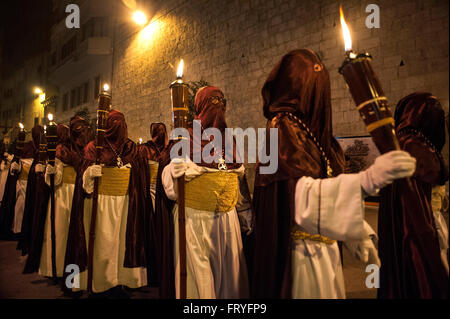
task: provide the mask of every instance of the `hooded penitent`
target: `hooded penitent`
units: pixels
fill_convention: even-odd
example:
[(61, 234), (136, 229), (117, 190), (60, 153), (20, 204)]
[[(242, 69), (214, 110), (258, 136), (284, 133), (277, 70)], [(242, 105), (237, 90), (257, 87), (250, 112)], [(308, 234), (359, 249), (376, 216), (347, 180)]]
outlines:
[(144, 144), (140, 146), (140, 150), (143, 154), (143, 155), (147, 160), (151, 160), (157, 162), (160, 160), (162, 152), (168, 143), (168, 137), (165, 124), (163, 123), (152, 123), (150, 127), (150, 131), (151, 139)]
[[(118, 111), (110, 110), (107, 120), (107, 129), (105, 133), (106, 140), (98, 162), (107, 166), (117, 166), (117, 155), (119, 155), (124, 165), (131, 164), (131, 171), (128, 192), (129, 200), (126, 235), (124, 268), (145, 267), (147, 263), (146, 258), (146, 238), (148, 229), (150, 229), (147, 210), (151, 209), (145, 197), (145, 174), (140, 173), (145, 170), (145, 162), (139, 154), (135, 143), (128, 139), (127, 128), (124, 115)], [(80, 271), (85, 271), (87, 264), (87, 246), (83, 221), (83, 208), (85, 195), (82, 185), (82, 176), (87, 167), (94, 164), (96, 157), (96, 146), (94, 140), (86, 146), (84, 160), (78, 171), (74, 194), (65, 261), (65, 265), (74, 264), (80, 266)]]
[(77, 170), (83, 160), (85, 147), (91, 140), (90, 127), (86, 120), (79, 116), (73, 116), (70, 121), (70, 127), (60, 124), (58, 126), (58, 134), (59, 142), (56, 153), (56, 157), (64, 163), (73, 167)]
[[(175, 202), (167, 198), (162, 182), (161, 176), (164, 169), (170, 162), (170, 153), (172, 146), (177, 142), (172, 139), (164, 150), (162, 154), (158, 172), (155, 206), (155, 218), (156, 244), (159, 262), (158, 275), (158, 280), (160, 284), (160, 292), (161, 298), (175, 298), (175, 283), (173, 247), (174, 227), (171, 213), (173, 209)], [(222, 146), (223, 158), (233, 159), (233, 163), (227, 163), (227, 169), (234, 169), (241, 166), (236, 155), (236, 147), (233, 143), (233, 149), (225, 149), (225, 129), (227, 125), (225, 117), (226, 105), (222, 91), (218, 87), (207, 86), (198, 90), (195, 99), (195, 115), (194, 120), (201, 120), (201, 132), (208, 128), (216, 128), (220, 130), (222, 134)], [(202, 152), (204, 147), (212, 141), (213, 137), (209, 140), (198, 141), (194, 137), (192, 125), (188, 130), (190, 134), (190, 158), (194, 161), (195, 152)], [(196, 165), (217, 169), (217, 163), (205, 163), (202, 157), (198, 156), (203, 160)], [(215, 150), (211, 149), (211, 156)], [(218, 148), (216, 152), (221, 152)]]
[(41, 139), (44, 138), (44, 130), (42, 126), (35, 126), (32, 130), (33, 143), (37, 151), (30, 169), (28, 177), (24, 213), (21, 232), (21, 238), (19, 241), (18, 249), (22, 250), (22, 255), (29, 255), (25, 265), (24, 273), (29, 273), (37, 271), (39, 266), (40, 254), (42, 248), (43, 230), (45, 224), (46, 210), (49, 198), (49, 188), (45, 182), (44, 173), (37, 173), (35, 169), (38, 162), (38, 150)]
[[(291, 298), (291, 228), (294, 223), (295, 209), (294, 205), (295, 187), (297, 180), (305, 175), (315, 178), (327, 178), (327, 169), (326, 156), (330, 162), (333, 177), (343, 172), (344, 160), (343, 152), (332, 134), (330, 83), (328, 73), (318, 56), (312, 50), (294, 50), (284, 56), (271, 72), (262, 89), (264, 115), (268, 119), (267, 128), (278, 128), (278, 170), (273, 174), (260, 174), (261, 163), (257, 163), (253, 203), (255, 216), (254, 237), (255, 235), (254, 263), (252, 281), (252, 296), (258, 298)], [(266, 138), (266, 149), (269, 149), (269, 139)], [(325, 155), (319, 149), (320, 144)], [(297, 119), (303, 122), (304, 127)], [(309, 128), (309, 134), (305, 128)]]
[[(204, 139), (200, 141), (194, 136), (193, 128), (189, 128), (190, 136), (190, 144), (191, 160), (195, 160), (196, 156), (202, 160), (198, 165), (217, 169), (218, 165), (215, 161), (211, 163), (206, 163), (201, 155), (196, 152), (202, 153), (204, 149), (208, 144), (213, 143), (215, 148), (212, 148), (210, 154), (220, 156), (227, 160), (227, 168), (232, 169), (239, 168), (242, 164), (239, 160), (236, 154), (236, 146), (233, 139), (233, 148), (226, 148), (226, 138), (225, 129), (227, 128), (226, 117), (226, 101), (223, 93), (219, 88), (211, 86), (207, 86), (199, 89), (195, 97), (195, 115), (194, 120), (200, 121), (201, 125), (201, 133)], [(204, 130), (210, 128), (216, 128), (222, 133), (222, 139), (221, 143), (222, 149), (218, 147), (219, 143), (215, 144), (213, 136), (209, 137), (204, 134)], [(232, 163), (228, 163), (229, 159), (232, 159)]]
[[(19, 174), (12, 175), (9, 173), (5, 186), (5, 189), (0, 210), (0, 238), (9, 239), (14, 237), (11, 229), (13, 224), (15, 212), (17, 194), (16, 193), (16, 185), (19, 178)], [(39, 125), (35, 125), (32, 130), (32, 140), (25, 143), (24, 144), (22, 151), (20, 155), (22, 159), (36, 159), (38, 154), (40, 135), (44, 128)], [(12, 160), (17, 162), (17, 156)]]
[(401, 148), (417, 159), (416, 170), (409, 183), (404, 179), (396, 181), (381, 191), (378, 228), (379, 232), (379, 252), (381, 261), (380, 286), (378, 293), (380, 298), (448, 298), (448, 275), (441, 261), (439, 243), (431, 205), (431, 190), (434, 185), (443, 185), (448, 179), (448, 169), (441, 154), (442, 149), (445, 143), (445, 117), (444, 112), (438, 100), (429, 93), (414, 93), (399, 101), (395, 113), (396, 130)]

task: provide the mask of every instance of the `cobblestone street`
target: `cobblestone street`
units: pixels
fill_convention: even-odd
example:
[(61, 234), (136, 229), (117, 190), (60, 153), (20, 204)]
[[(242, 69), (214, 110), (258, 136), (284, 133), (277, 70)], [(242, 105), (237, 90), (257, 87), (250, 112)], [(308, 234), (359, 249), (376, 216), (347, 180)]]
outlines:
[[(16, 250), (17, 242), (13, 241), (0, 241), (0, 298), (43, 299), (67, 299), (74, 298), (74, 296), (65, 295), (58, 285), (54, 285), (51, 279), (45, 278), (37, 274), (22, 274), (25, 262), (25, 257), (20, 256), (20, 252)], [(365, 281), (366, 275), (364, 265), (350, 255), (346, 249), (343, 249), (344, 269), (345, 282), (347, 293), (347, 298), (376, 298), (376, 289), (369, 289), (365, 287)], [(131, 298), (142, 299), (149, 299), (158, 298), (158, 293), (156, 288), (144, 288), (137, 291), (128, 292)], [(377, 209), (369, 206), (366, 207), (366, 219), (372, 227), (376, 230), (377, 215)], [(100, 298), (120, 298), (125, 296), (116, 294), (112, 297), (109, 295), (99, 295)], [(87, 298), (87, 294), (86, 293), (76, 297)]]

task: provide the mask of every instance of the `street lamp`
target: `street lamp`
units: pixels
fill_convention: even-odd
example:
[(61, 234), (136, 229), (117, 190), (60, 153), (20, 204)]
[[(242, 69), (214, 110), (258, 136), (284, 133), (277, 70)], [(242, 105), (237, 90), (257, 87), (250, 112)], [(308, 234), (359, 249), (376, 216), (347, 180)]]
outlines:
[(137, 24), (142, 27), (143, 26), (148, 23), (148, 19), (146, 15), (143, 11), (142, 11), (139, 10), (134, 12), (132, 17), (136, 24)]

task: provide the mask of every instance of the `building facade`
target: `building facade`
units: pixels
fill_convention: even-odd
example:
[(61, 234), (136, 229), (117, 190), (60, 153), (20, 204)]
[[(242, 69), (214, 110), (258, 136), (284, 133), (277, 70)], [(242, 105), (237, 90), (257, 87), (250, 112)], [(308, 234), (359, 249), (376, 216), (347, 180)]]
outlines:
[[(54, 1), (54, 12), (59, 18), (51, 29), (51, 41), (49, 75), (49, 83), (56, 88), (57, 95), (54, 99), (54, 103), (48, 108), (48, 112), (54, 112), (58, 122), (67, 123), (75, 113), (80, 113), (90, 119), (95, 120), (96, 112), (97, 98), (103, 83), (110, 83), (112, 66), (112, 19), (114, 15), (112, 1), (105, 0), (91, 1), (84, 0), (80, 1), (59, 1)], [(79, 5), (80, 11), (80, 28), (67, 28), (66, 19), (69, 14), (65, 12), (66, 6), (71, 3)]]

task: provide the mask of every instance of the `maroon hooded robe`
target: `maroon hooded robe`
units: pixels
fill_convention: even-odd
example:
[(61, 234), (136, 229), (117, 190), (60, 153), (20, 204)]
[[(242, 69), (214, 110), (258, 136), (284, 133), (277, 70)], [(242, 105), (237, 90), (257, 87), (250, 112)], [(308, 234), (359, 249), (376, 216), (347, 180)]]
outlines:
[[(139, 154), (136, 144), (128, 138), (127, 128), (123, 114), (115, 110), (111, 110), (108, 116), (105, 136), (106, 140), (98, 163), (108, 166), (116, 166), (117, 160), (114, 150), (120, 153), (124, 165), (131, 163), (131, 171), (128, 191), (129, 199), (128, 216), (126, 228), (126, 238), (124, 268), (147, 267), (147, 248), (146, 237), (150, 228), (148, 216), (149, 207), (145, 195), (146, 182), (145, 177), (145, 162)], [(96, 156), (96, 146), (94, 140), (86, 146), (84, 153), (84, 160), (78, 171), (74, 194), (65, 261), (65, 265), (74, 264), (79, 266), (81, 272), (87, 269), (87, 246), (85, 238), (85, 231), (83, 222), (84, 200), (87, 195), (82, 188), (82, 177), (85, 170), (95, 162)]]
[(253, 207), (255, 217), (254, 232), (255, 240), (251, 297), (258, 298), (291, 298), (291, 229), (295, 222), (295, 186), (298, 179), (304, 176), (315, 178), (327, 178), (326, 162), (318, 147), (306, 130), (288, 114), (296, 115), (307, 126), (323, 149), (329, 160), (335, 177), (343, 171), (344, 161), (343, 153), (332, 133), (332, 117), (329, 75), (318, 56), (312, 51), (303, 49), (292, 51), (285, 55), (271, 72), (262, 89), (264, 115), (267, 119), (266, 149), (269, 150), (269, 128), (278, 128), (278, 170), (273, 174), (260, 174), (259, 169), (263, 165), (258, 163), (256, 168)]
[[(0, 239), (17, 239), (17, 236), (14, 235), (12, 229), (14, 218), (16, 202), (16, 185), (20, 174), (11, 175), (11, 169), (8, 174), (3, 197), (0, 209)], [(34, 158), (37, 156), (37, 152), (39, 144), (39, 135), (33, 134), (33, 140), (25, 143), (23, 148), (21, 154), (16, 154), (11, 162), (19, 162), (18, 156), (24, 159), (29, 158)]]
[[(171, 161), (170, 154), (171, 148), (178, 142), (172, 139), (162, 153), (159, 165), (156, 190), (155, 209), (155, 220), (154, 225), (156, 232), (156, 246), (158, 249), (158, 281), (160, 284), (160, 298), (169, 299), (175, 298), (175, 283), (174, 260), (174, 227), (172, 213), (174, 206), (176, 202), (169, 199), (166, 195), (162, 181), (162, 173), (164, 169)], [(202, 130), (212, 127), (219, 129), (222, 133), (222, 148), (225, 148), (225, 129), (227, 125), (225, 117), (226, 108), (226, 104), (223, 93), (218, 87), (208, 86), (198, 90), (195, 99), (195, 120), (201, 120)], [(190, 157), (192, 161), (194, 157), (194, 150), (201, 152), (210, 141), (206, 140), (196, 141), (193, 137), (193, 128), (189, 126), (188, 130), (190, 134)], [(227, 164), (228, 169), (238, 169), (241, 165), (236, 154), (236, 146), (234, 142), (231, 150), (223, 150), (224, 159), (227, 158), (232, 159), (232, 162)], [(196, 165), (217, 169), (217, 162), (206, 163), (201, 156), (202, 162)], [(218, 97), (223, 102), (215, 104), (211, 100)], [(240, 187), (246, 186), (248, 190), (243, 192), (249, 194), (247, 184), (240, 181)], [(194, 147), (194, 143), (200, 143), (199, 148)], [(215, 151), (211, 149), (211, 154)]]
[(441, 154), (441, 150), (445, 144), (445, 117), (444, 112), (438, 100), (429, 93), (414, 93), (399, 101), (395, 111), (396, 130), (401, 148), (417, 159), (416, 170), (411, 180), (411, 188), (405, 179), (398, 180), (381, 190), (378, 227), (379, 239), (379, 254), (381, 261), (379, 298), (449, 298), (449, 277), (441, 261), (439, 242), (433, 215), (431, 203), (431, 193), (433, 185), (444, 185), (448, 178), (448, 169)]
[(25, 203), (21, 232), (21, 238), (17, 247), (22, 251), (22, 256), (29, 254), (25, 268), (24, 273), (34, 272), (35, 265), (37, 259), (37, 268), (39, 265), (41, 244), (40, 248), (36, 246), (38, 241), (42, 240), (43, 236), (43, 228), (45, 224), (45, 214), (49, 198), (49, 188), (45, 181), (44, 174), (35, 172), (36, 165), (39, 163), (39, 145), (42, 139), (45, 139), (44, 128), (37, 124), (32, 130), (33, 140), (37, 149), (28, 176)]

